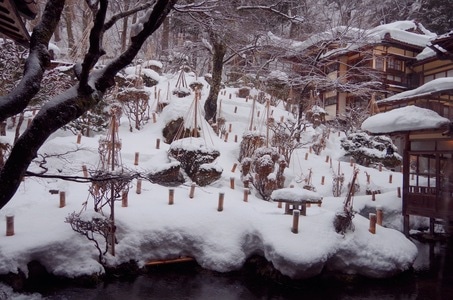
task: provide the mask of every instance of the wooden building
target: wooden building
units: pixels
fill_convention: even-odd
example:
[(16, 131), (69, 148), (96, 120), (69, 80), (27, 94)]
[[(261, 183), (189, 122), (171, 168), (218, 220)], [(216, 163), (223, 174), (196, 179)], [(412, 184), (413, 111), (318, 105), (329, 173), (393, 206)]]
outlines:
[(0, 35), (2, 35), (17, 42), (19, 44), (24, 46), (28, 46), (30, 36), (25, 26), (24, 19), (28, 19), (31, 20), (35, 18), (37, 14), (37, 2), (34, 0), (0, 0)]

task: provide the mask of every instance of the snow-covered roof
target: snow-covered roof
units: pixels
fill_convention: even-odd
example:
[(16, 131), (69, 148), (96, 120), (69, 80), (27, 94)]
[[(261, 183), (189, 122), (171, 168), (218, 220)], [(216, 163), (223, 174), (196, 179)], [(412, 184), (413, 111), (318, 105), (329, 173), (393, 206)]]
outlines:
[(410, 105), (405, 107), (394, 109), (390, 111), (377, 114), (368, 118), (363, 122), (361, 127), (362, 129), (372, 133), (385, 133), (420, 130), (431, 129), (437, 129), (450, 122), (447, 118), (442, 117), (434, 111)]
[(441, 78), (435, 79), (415, 89), (399, 93), (384, 99), (377, 101), (378, 104), (400, 100), (406, 100), (414, 98), (418, 98), (420, 97), (433, 95), (433, 94), (445, 91), (449, 91), (453, 90), (453, 77), (447, 77), (445, 78)]
[(289, 47), (291, 54), (298, 53), (305, 50), (310, 47), (316, 45), (320, 45), (326, 41), (330, 41), (338, 39), (346, 44), (340, 49), (336, 49), (337, 52), (342, 49), (349, 50), (368, 44), (378, 43), (386, 39), (390, 39), (418, 47), (425, 47), (432, 39), (436, 38), (436, 34), (429, 31), (421, 24), (414, 21), (399, 21), (388, 24), (384, 24), (368, 30), (345, 26), (338, 26), (324, 32), (312, 36), (306, 40), (302, 41), (286, 40), (269, 33), (268, 38), (277, 44), (286, 43)]

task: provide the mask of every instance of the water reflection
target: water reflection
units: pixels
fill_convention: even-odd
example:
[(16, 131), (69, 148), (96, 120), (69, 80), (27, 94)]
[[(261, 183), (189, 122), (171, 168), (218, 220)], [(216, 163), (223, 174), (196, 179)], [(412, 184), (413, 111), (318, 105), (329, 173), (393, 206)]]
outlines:
[(320, 278), (291, 285), (275, 283), (251, 274), (246, 271), (222, 274), (205, 270), (191, 264), (182, 264), (152, 269), (150, 273), (128, 281), (118, 280), (100, 285), (93, 289), (71, 288), (46, 293), (45, 299), (85, 299), (107, 299), (111, 300), (120, 299), (184, 299), (207, 300), (216, 299), (220, 300), (249, 299), (378, 299), (447, 299), (453, 295), (452, 279), (453, 260), (446, 243), (421, 243), (415, 241), (421, 253), (414, 265), (414, 271), (388, 280), (372, 280), (360, 279), (338, 280), (331, 277)]

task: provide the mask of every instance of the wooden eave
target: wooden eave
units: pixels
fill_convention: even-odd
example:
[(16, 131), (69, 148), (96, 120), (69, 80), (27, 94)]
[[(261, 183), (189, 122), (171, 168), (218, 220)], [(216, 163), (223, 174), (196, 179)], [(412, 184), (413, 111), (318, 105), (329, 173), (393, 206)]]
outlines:
[(0, 0), (0, 34), (1, 34), (15, 41), (19, 44), (24, 46), (28, 46), (29, 42), (30, 36), (27, 30), (18, 10), (13, 2), (8, 0)]

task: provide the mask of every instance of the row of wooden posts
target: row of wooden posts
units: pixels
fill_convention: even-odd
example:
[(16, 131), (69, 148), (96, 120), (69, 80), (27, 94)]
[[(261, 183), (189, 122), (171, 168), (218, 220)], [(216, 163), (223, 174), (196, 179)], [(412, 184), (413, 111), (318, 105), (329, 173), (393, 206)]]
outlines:
[[(376, 207), (376, 213), (369, 213), (370, 224), (369, 231), (375, 235), (376, 229), (376, 224), (382, 225), (383, 217), (383, 211), (381, 207)], [(293, 210), (293, 219), (291, 231), (297, 234), (299, 230), (299, 219), (302, 211), (299, 210)], [(14, 236), (14, 216), (8, 215), (6, 218), (6, 236)], [(219, 192), (217, 211), (222, 212), (224, 209), (224, 195), (225, 195), (222, 191), (220, 194)], [(61, 208), (65, 207), (66, 203), (66, 194), (64, 191), (60, 191), (59, 194), (60, 198), (59, 207)], [(122, 197), (122, 207), (128, 207), (128, 192), (123, 190)], [(174, 205), (174, 189), (169, 189), (168, 205)], [(248, 203), (248, 196), (250, 192), (250, 188), (244, 188), (243, 193), (243, 201)], [(189, 194), (189, 198), (194, 198), (196, 184), (192, 183)], [(141, 187), (141, 181), (140, 178), (137, 182), (137, 192)], [(282, 206), (280, 201), (277, 206), (281, 208)], [(304, 213), (301, 215), (306, 215)]]

